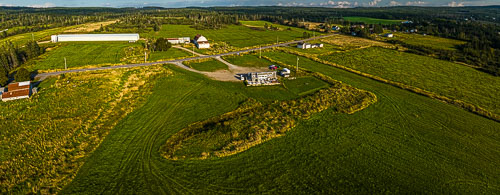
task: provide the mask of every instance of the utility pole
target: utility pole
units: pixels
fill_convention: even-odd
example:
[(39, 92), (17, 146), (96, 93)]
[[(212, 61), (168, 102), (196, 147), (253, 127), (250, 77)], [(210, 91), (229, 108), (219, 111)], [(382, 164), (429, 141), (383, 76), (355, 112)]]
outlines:
[(262, 48), (260, 44), (259, 46), (259, 58), (261, 58), (261, 48)]
[(33, 32), (32, 34), (32, 38), (33, 42), (35, 41)]
[(67, 62), (66, 57), (64, 57), (65, 67), (66, 70), (67, 68)]
[(279, 44), (279, 39), (277, 35), (277, 44)]
[(299, 68), (299, 58), (297, 55), (297, 63), (296, 70), (296, 74), (298, 74)]
[(145, 51), (144, 53), (145, 55), (144, 61), (146, 64), (147, 60), (147, 52)]
[(195, 50), (194, 52), (195, 47), (194, 49), (195, 45), (193, 43), (193, 58), (195, 55)]

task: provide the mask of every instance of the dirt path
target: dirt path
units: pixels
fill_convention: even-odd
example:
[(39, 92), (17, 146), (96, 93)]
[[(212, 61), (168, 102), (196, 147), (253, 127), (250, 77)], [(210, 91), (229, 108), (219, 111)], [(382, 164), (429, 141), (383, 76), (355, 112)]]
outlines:
[(181, 46), (173, 46), (174, 48), (181, 49), (190, 53), (194, 54), (198, 56), (206, 56), (206, 55), (195, 52), (192, 50), (185, 48)]

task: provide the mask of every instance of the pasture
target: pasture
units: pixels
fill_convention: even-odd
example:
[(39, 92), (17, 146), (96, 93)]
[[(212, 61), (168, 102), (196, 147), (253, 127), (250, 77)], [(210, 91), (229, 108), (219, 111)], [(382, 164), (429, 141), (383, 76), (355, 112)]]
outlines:
[(395, 33), (392, 33), (394, 34), (394, 38), (392, 38), (380, 37), (379, 40), (383, 40), (385, 41), (395, 39), (393, 40), (397, 40), (401, 41), (406, 44), (411, 45), (418, 46), (435, 49), (436, 50), (445, 50), (456, 51), (458, 46), (465, 44), (465, 42), (463, 41), (457, 40), (438, 37), (434, 36), (417, 34)]
[(381, 19), (366, 17), (342, 17), (346, 20), (352, 22), (358, 23), (373, 24), (382, 24), (384, 25), (397, 24), (401, 23), (404, 20), (397, 20)]
[(182, 58), (186, 57), (190, 57), (193, 55), (183, 50), (175, 48), (170, 48), (169, 50), (165, 51), (157, 51), (149, 53), (148, 60), (153, 62), (169, 60)]
[(144, 59), (144, 54), (143, 49), (140, 43), (107, 42), (100, 42), (96, 43), (92, 42), (75, 42), (73, 43), (61, 43), (55, 48), (38, 57), (37, 59), (32, 60), (27, 63), (28, 68), (34, 70), (64, 69), (64, 58), (66, 57), (68, 68), (74, 68), (88, 66), (98, 66), (120, 64), (128, 62), (138, 62)]
[(213, 59), (209, 58), (211, 59), (197, 60), (189, 61), (182, 63), (185, 65), (196, 70), (208, 72), (214, 72), (220, 70), (226, 70), (228, 69), (227, 65), (217, 60)]
[(246, 55), (240, 55), (242, 56), (235, 55), (229, 56), (225, 56), (222, 58), (232, 64), (243, 67), (267, 67), (273, 64), (273, 63), (263, 58), (259, 58), (259, 54), (250, 54)]
[(158, 75), (165, 76), (172, 73), (160, 66), (129, 69), (124, 69), (72, 74), (45, 80), (39, 85), (39, 92), (29, 99), (6, 102), (0, 102), (0, 128), (0, 173), (0, 194), (28, 194), (32, 193), (53, 194), (69, 183), (87, 157), (101, 142), (115, 125), (129, 113), (140, 105), (151, 91), (154, 80)]
[(500, 78), (476, 70), (465, 66), (429, 57), (406, 53), (394, 50), (378, 48), (371, 48), (342, 53), (336, 53), (319, 57), (322, 59), (366, 73), (374, 75), (390, 80), (413, 86), (445, 96), (465, 101), (484, 108), (496, 114), (500, 114), (500, 105), (496, 98), (500, 96)]
[[(300, 121), (297, 126), (284, 136), (264, 143), (233, 156), (208, 160), (192, 160), (170, 161), (160, 156), (160, 149), (167, 139), (190, 124), (234, 110), (248, 97), (246, 91), (256, 88), (245, 88), (242, 84), (211, 81), (202, 76), (173, 67), (174, 75), (159, 80), (144, 106), (136, 110), (119, 123), (102, 144), (85, 163), (71, 184), (65, 187), (61, 193), (111, 193), (116, 194), (139, 193), (143, 194), (174, 193), (235, 193), (239, 194), (258, 193), (372, 193), (407, 192), (422, 193), (464, 193), (469, 192), (498, 193), (499, 179), (500, 134), (495, 130), (500, 128), (500, 124), (447, 104), (329, 66), (317, 63), (304, 63), (302, 67), (315, 72), (320, 72), (340, 81), (376, 93), (378, 102), (364, 110), (353, 114), (338, 114), (332, 109), (313, 115), (311, 119)], [(280, 53), (265, 53), (269, 58), (279, 58), (283, 61), (297, 58), (293, 55)]]
[(289, 80), (291, 79), (284, 79), (282, 80), (283, 84), (287, 89), (296, 94), (300, 96), (312, 93), (320, 89), (325, 88), (329, 86), (329, 84), (325, 82), (314, 77), (306, 76), (308, 77), (299, 77), (295, 79)]
[(299, 39), (303, 38), (303, 32), (313, 32), (298, 28), (290, 27), (289, 31), (287, 26), (285, 29), (275, 31), (262, 28), (257, 29), (242, 25), (229, 25), (223, 29), (213, 30), (197, 30), (187, 25), (163, 25), (160, 32), (156, 32), (152, 31), (148, 33), (142, 33), (140, 37), (150, 38), (157, 37), (155, 38), (164, 37), (170, 38), (181, 37), (193, 37), (198, 34), (202, 34), (213, 43), (216, 42), (224, 42), (232, 46), (242, 48), (276, 43), (276, 41), (282, 42)]

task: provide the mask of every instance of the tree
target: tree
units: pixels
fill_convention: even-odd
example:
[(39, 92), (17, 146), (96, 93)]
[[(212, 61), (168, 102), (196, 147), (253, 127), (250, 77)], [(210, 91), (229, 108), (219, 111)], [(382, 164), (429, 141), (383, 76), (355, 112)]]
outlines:
[(156, 22), (153, 28), (155, 32), (162, 30), (161, 29), (161, 28)]
[(375, 24), (374, 27), (374, 33), (377, 34), (383, 33), (383, 29), (381, 25)]
[(166, 51), (170, 48), (172, 47), (171, 43), (167, 41), (167, 40), (163, 38), (158, 38), (160, 39), (157, 39), (154, 46), (155, 46), (154, 49), (156, 51)]
[(0, 67), (0, 86), (5, 86), (7, 83), (9, 79), (8, 78), (8, 72), (2, 67)]
[(31, 80), (31, 74), (28, 70), (24, 68), (20, 68), (16, 73), (15, 76), (15, 80), (18, 82), (27, 81)]

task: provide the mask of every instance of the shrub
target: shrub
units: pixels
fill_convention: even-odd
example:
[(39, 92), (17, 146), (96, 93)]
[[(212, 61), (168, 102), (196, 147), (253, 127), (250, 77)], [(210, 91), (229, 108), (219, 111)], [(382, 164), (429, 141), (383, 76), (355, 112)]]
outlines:
[(28, 70), (24, 68), (20, 68), (16, 73), (15, 76), (15, 80), (18, 81), (18, 82), (31, 80), (31, 74)]

